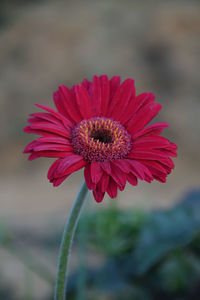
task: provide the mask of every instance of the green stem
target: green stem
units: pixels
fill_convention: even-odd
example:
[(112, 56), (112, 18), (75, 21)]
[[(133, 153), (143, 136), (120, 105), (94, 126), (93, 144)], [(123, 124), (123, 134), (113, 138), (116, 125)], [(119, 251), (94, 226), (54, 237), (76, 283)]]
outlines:
[(81, 210), (85, 201), (88, 190), (88, 189), (85, 182), (85, 180), (82, 185), (76, 198), (72, 208), (67, 222), (66, 223), (63, 234), (60, 249), (59, 260), (57, 274), (56, 282), (55, 295), (54, 299), (57, 300), (63, 300), (65, 299), (66, 291), (65, 292), (66, 286), (66, 281), (67, 269), (70, 253), (70, 251), (73, 240), (74, 235), (77, 225)]

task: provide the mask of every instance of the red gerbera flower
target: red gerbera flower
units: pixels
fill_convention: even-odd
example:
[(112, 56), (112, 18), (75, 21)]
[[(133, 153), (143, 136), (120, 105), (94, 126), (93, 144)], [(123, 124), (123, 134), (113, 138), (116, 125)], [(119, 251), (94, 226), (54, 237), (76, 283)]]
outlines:
[(56, 186), (60, 185), (70, 174), (84, 167), (84, 174), (87, 186), (92, 190), (96, 201), (101, 202), (106, 191), (112, 199), (117, 196), (117, 189), (124, 190), (127, 181), (135, 187), (139, 179), (150, 182), (154, 179), (164, 183), (167, 176), (175, 166), (170, 156), (176, 157), (177, 146), (165, 138), (160, 136), (162, 130), (169, 124), (161, 122), (146, 126), (157, 115), (161, 108), (160, 104), (154, 102), (155, 96), (151, 93), (145, 93), (135, 96), (134, 79), (127, 79), (120, 84), (120, 76), (114, 76), (109, 80), (106, 75), (94, 76), (92, 83), (85, 78), (82, 83), (74, 86), (70, 89), (62, 85), (54, 94), (54, 101), (57, 111), (43, 105), (35, 104), (46, 111), (32, 114), (28, 121), (30, 125), (25, 127), (24, 132), (42, 135), (26, 147), (23, 153), (30, 153), (29, 160), (41, 157), (54, 157), (58, 158), (52, 165), (48, 172), (48, 179)]

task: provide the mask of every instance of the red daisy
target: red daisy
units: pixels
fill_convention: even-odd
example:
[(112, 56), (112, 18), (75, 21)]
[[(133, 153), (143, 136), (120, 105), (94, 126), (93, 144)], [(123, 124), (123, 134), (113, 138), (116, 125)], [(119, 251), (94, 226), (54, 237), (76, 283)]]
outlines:
[(57, 111), (43, 105), (35, 104), (47, 112), (33, 113), (28, 121), (31, 124), (25, 127), (24, 132), (36, 134), (42, 136), (32, 142), (25, 148), (24, 153), (30, 153), (29, 161), (40, 157), (54, 157), (58, 158), (52, 165), (48, 172), (48, 179), (56, 186), (60, 185), (70, 174), (84, 167), (84, 174), (87, 186), (92, 191), (96, 201), (101, 202), (106, 191), (112, 199), (117, 196), (117, 189), (124, 190), (127, 181), (135, 187), (139, 179), (150, 182), (154, 179), (164, 183), (167, 176), (175, 166), (170, 156), (176, 157), (177, 146), (165, 138), (160, 136), (162, 130), (169, 125), (163, 122), (147, 125), (160, 111), (161, 105), (154, 102), (155, 96), (151, 93), (145, 93), (135, 96), (134, 79), (127, 79), (120, 84), (120, 76), (114, 76), (109, 80), (106, 75), (94, 76), (92, 83), (85, 78), (82, 83), (75, 85), (71, 89), (62, 85), (54, 94), (54, 101)]

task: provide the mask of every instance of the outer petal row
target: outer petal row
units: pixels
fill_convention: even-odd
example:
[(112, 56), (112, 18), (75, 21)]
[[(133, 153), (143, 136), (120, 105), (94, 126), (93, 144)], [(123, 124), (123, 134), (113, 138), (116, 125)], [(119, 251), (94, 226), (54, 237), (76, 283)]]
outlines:
[(25, 149), (24, 148), (24, 153), (30, 153), (29, 160), (35, 159), (39, 157), (54, 157), (61, 158), (66, 157), (75, 152), (71, 144), (71, 133), (72, 123), (64, 116), (50, 108), (40, 105), (36, 105), (49, 112), (47, 113), (40, 112), (31, 114), (32, 117), (28, 119), (29, 125), (24, 128), (25, 132), (37, 134), (43, 136), (27, 145)]
[(52, 182), (54, 186), (58, 186), (60, 184), (72, 173), (82, 168), (86, 165), (86, 162), (81, 156), (73, 154), (65, 158), (59, 159), (54, 162), (50, 168), (47, 176), (50, 181), (51, 182)]
[(114, 119), (119, 120), (121, 115), (125, 112), (126, 106), (129, 102), (130, 98), (135, 98), (135, 93), (134, 80), (130, 79), (125, 80), (120, 86), (120, 76), (114, 76), (109, 81), (107, 75), (96, 76), (95, 74), (92, 82), (85, 79), (81, 84), (76, 85), (71, 89), (65, 86), (60, 86), (58, 91), (54, 92), (54, 102), (60, 114), (62, 114), (72, 122), (75, 123), (79, 122), (83, 119), (87, 118), (86, 119), (97, 116), (105, 116), (110, 117)]

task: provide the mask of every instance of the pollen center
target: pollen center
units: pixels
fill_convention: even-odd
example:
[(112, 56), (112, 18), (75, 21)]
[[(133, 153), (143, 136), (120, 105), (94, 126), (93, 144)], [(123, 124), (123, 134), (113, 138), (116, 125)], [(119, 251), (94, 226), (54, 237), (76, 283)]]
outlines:
[(91, 134), (91, 136), (89, 137), (94, 138), (94, 140), (98, 141), (102, 143), (111, 143), (112, 141), (112, 136), (109, 131), (110, 130), (99, 130), (95, 131), (95, 129)]
[(89, 161), (110, 161), (122, 158), (130, 152), (131, 148), (131, 136), (122, 125), (118, 121), (114, 121), (110, 119), (102, 117), (97, 117), (86, 120), (83, 120), (75, 126), (72, 132), (72, 144), (74, 148), (76, 153), (82, 156)]

